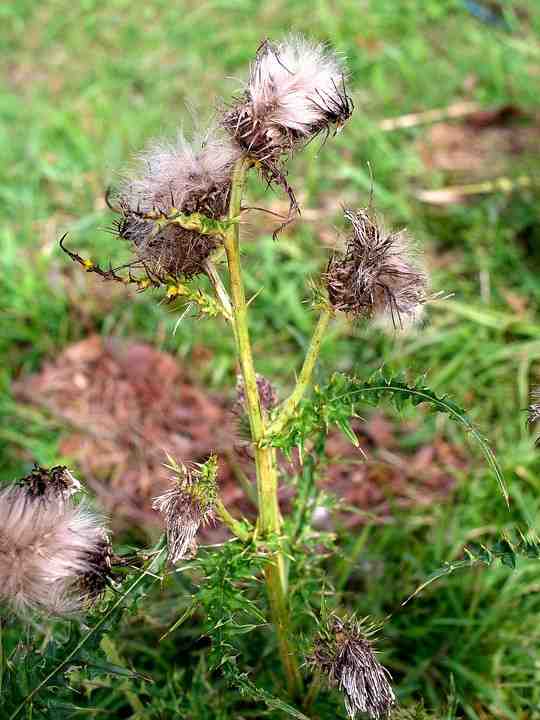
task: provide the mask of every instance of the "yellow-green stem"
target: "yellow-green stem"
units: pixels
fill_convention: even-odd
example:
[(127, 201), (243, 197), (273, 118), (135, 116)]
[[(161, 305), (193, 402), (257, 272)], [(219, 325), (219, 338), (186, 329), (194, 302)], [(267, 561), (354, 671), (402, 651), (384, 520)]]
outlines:
[(320, 315), (312, 336), (305, 358), (304, 362), (295, 387), (288, 399), (283, 403), (276, 419), (268, 427), (266, 431), (267, 437), (281, 432), (296, 410), (310, 384), (313, 372), (320, 350), (323, 337), (333, 313), (330, 308), (324, 308)]
[[(279, 534), (281, 522), (278, 501), (278, 478), (275, 449), (261, 447), (261, 442), (265, 434), (265, 423), (258, 390), (247, 321), (247, 307), (241, 270), (239, 240), (239, 220), (246, 173), (251, 161), (244, 158), (237, 162), (233, 172), (229, 215), (230, 225), (224, 240), (229, 270), (230, 287), (237, 351), (244, 383), (246, 402), (252, 439), (254, 444), (259, 508), (258, 528), (261, 539)], [(271, 557), (265, 572), (271, 615), (276, 630), (280, 655), (286, 675), (290, 695), (299, 696), (301, 691), (301, 677), (297, 661), (289, 642), (289, 611), (286, 593), (286, 578), (282, 553), (278, 552)]]
[(216, 502), (216, 512), (222, 521), (231, 531), (235, 535), (244, 542), (250, 541), (250, 533), (242, 523), (234, 518), (228, 511), (221, 500), (219, 498)]

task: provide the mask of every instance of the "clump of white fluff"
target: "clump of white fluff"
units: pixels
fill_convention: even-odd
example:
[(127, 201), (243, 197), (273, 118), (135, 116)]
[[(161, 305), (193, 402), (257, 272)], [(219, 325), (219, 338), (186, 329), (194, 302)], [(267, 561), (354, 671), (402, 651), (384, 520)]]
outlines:
[(156, 210), (167, 213), (173, 208), (185, 213), (205, 210), (210, 217), (217, 217), (225, 213), (232, 168), (239, 155), (239, 151), (228, 138), (219, 134), (215, 128), (211, 128), (202, 135), (190, 142), (180, 130), (175, 141), (155, 140), (137, 156), (135, 165), (121, 183), (119, 194), (120, 201), (131, 210), (144, 213)]
[(340, 127), (350, 116), (354, 107), (345, 86), (347, 72), (344, 62), (324, 44), (312, 42), (300, 36), (292, 36), (279, 43), (263, 42), (257, 52), (243, 96), (235, 102), (223, 117), (223, 125), (243, 150), (261, 162), (275, 161), (282, 153), (290, 152), (320, 132), (329, 132), (331, 126)]
[(202, 232), (195, 226), (186, 227), (174, 219), (179, 214), (192, 215), (197, 213), (214, 220), (222, 219), (228, 213), (233, 165), (240, 155), (240, 149), (227, 137), (219, 134), (216, 128), (211, 128), (205, 135), (190, 143), (180, 131), (175, 142), (154, 141), (137, 158), (131, 172), (124, 177), (112, 208), (120, 214), (113, 224), (116, 234), (129, 243), (135, 257), (127, 266), (134, 269), (142, 269), (150, 282), (154, 285), (180, 279), (187, 279), (205, 272), (205, 262), (221, 243), (221, 237), (217, 234)]
[(76, 505), (68, 498), (31, 495), (25, 486), (13, 485), (0, 492), (0, 600), (7, 601), (17, 612), (26, 613), (33, 610), (58, 615), (71, 613), (81, 608), (86, 596), (83, 579), (96, 573), (95, 556), (101, 554), (106, 534), (104, 530), (102, 520), (83, 503)]
[(256, 114), (269, 113), (265, 121), (297, 132), (302, 135), (307, 135), (327, 124), (343, 110), (346, 70), (343, 62), (335, 53), (322, 43), (314, 43), (301, 36), (292, 36), (277, 44), (266, 43), (252, 68), (248, 88), (252, 103)]

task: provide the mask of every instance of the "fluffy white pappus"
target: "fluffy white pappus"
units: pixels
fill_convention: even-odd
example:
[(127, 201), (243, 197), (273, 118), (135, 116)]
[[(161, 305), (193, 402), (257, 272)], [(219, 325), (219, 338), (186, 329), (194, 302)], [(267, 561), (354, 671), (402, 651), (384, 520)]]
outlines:
[(106, 535), (102, 520), (84, 502), (77, 505), (67, 498), (64, 502), (49, 501), (44, 497), (31, 497), (23, 486), (11, 486), (0, 492), (0, 600), (8, 602), (16, 611), (23, 614), (33, 611), (44, 612), (55, 615), (69, 614), (81, 609), (85, 601), (85, 593), (81, 586), (82, 579), (96, 570), (92, 559), (102, 546)]
[(222, 135), (213, 127), (191, 142), (179, 131), (175, 142), (164, 140), (154, 140), (138, 156), (132, 173), (123, 178), (118, 197), (133, 211), (150, 212), (157, 210), (167, 212), (173, 207), (183, 212), (205, 212), (215, 217), (226, 210), (225, 203), (217, 201), (216, 212), (212, 212), (211, 198), (228, 194), (233, 164), (238, 159), (240, 152), (227, 136)]
[(262, 45), (252, 66), (247, 90), (255, 113), (267, 125), (274, 124), (305, 137), (319, 131), (329, 124), (344, 122), (350, 115), (352, 108), (345, 86), (347, 71), (344, 61), (334, 52), (322, 43), (315, 43), (301, 36), (294, 35), (277, 44), (266, 42)]

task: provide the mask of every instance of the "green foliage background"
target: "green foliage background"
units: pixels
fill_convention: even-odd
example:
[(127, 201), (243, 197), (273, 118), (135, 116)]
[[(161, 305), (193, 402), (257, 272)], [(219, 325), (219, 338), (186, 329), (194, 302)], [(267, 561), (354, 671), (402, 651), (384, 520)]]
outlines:
[[(349, 57), (356, 113), (342, 135), (323, 146), (315, 142), (291, 164), (290, 179), (306, 209), (318, 210), (274, 243), (269, 232), (258, 235), (255, 216), (245, 252), (250, 291), (265, 287), (251, 308), (258, 369), (287, 389), (313, 326), (306, 279), (317, 274), (328, 258), (319, 233), (339, 224), (339, 204), (366, 205), (373, 179), (374, 203), (390, 225), (407, 226), (425, 249), (435, 288), (453, 294), (451, 299), (431, 306), (425, 330), (397, 340), (376, 330), (336, 323), (323, 349), (320, 380), (336, 369), (367, 379), (380, 365), (413, 379), (425, 374), (426, 384), (464, 406), (496, 450), (511, 494), (510, 511), (480, 454), (467, 444), (474, 461), (446, 505), (402, 511), (395, 522), (339, 535), (339, 556), (325, 567), (352, 610), (381, 617), (395, 612), (385, 629), (384, 660), (394, 674), (403, 704), (423, 698), (439, 717), (450, 696), (455, 697), (459, 713), (471, 718), (540, 718), (539, 564), (520, 560), (517, 569), (476, 567), (444, 578), (396, 613), (402, 600), (443, 563), (462, 557), (464, 544), (473, 540), (490, 544), (512, 525), (540, 529), (540, 463), (524, 415), (530, 388), (539, 383), (540, 335), (540, 263), (537, 191), (484, 197), (467, 206), (432, 209), (414, 200), (416, 189), (444, 187), (449, 178), (423, 167), (415, 142), (426, 130), (420, 127), (383, 134), (378, 125), (383, 118), (446, 106), (467, 94), (487, 107), (512, 103), (528, 111), (538, 111), (540, 8), (536, 2), (503, 2), (504, 24), (481, 23), (460, 0), (312, 0), (124, 1), (16, 0), (1, 6), (0, 171), (1, 241), (0, 298), (2, 317), (0, 336), (0, 463), (5, 481), (26, 470), (34, 459), (46, 465), (58, 461), (59, 428), (17, 406), (10, 393), (11, 382), (57, 354), (66, 344), (92, 331), (143, 338), (178, 355), (188, 365), (198, 345), (211, 348), (211, 361), (193, 368), (194, 377), (212, 388), (234, 385), (232, 347), (216, 321), (184, 321), (173, 337), (177, 317), (148, 294), (121, 293), (103, 304), (93, 294), (97, 278), (80, 275), (59, 252), (56, 239), (66, 230), (87, 256), (122, 258), (122, 250), (102, 229), (110, 221), (102, 193), (131, 155), (151, 137), (195, 124), (235, 90), (262, 36), (278, 38), (291, 29), (326, 40)], [(107, 647), (111, 663), (145, 675), (112, 680), (104, 670), (91, 682), (73, 678), (82, 717), (163, 718), (260, 717), (249, 703), (239, 709), (219, 678), (208, 671), (208, 650), (197, 613), (160, 643), (159, 638), (189, 605), (190, 580), (178, 578), (173, 589), (148, 588), (144, 602), (136, 602)], [(424, 418), (404, 443), (413, 448), (442, 430), (457, 443), (465, 442), (463, 432), (446, 418)], [(260, 627), (257, 658), (250, 638), (244, 645), (245, 661), (257, 667), (276, 652)], [(344, 716), (339, 701), (328, 695), (322, 717)], [(508, 301), (509, 293), (526, 300), (525, 316), (518, 319)], [(533, 158), (520, 157), (514, 172), (539, 173)]]

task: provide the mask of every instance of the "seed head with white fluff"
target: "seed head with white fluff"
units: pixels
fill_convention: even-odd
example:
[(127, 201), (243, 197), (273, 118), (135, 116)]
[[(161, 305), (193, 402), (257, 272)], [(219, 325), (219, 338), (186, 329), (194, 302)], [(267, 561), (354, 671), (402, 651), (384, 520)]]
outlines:
[(205, 463), (189, 466), (177, 464), (174, 460), (169, 466), (173, 471), (172, 484), (168, 490), (154, 499), (152, 507), (164, 516), (169, 561), (174, 564), (187, 557), (195, 555), (197, 547), (196, 536), (200, 528), (215, 519), (215, 506), (217, 498), (217, 458), (213, 454)]
[(131, 173), (124, 177), (111, 205), (121, 215), (114, 223), (115, 232), (130, 243), (136, 259), (128, 266), (134, 269), (143, 269), (154, 285), (172, 279), (189, 278), (204, 271), (204, 262), (222, 241), (218, 235), (202, 232), (195, 226), (186, 227), (174, 216), (200, 214), (215, 221), (227, 215), (230, 194), (232, 166), (240, 153), (227, 136), (221, 136), (215, 128), (210, 128), (204, 136), (190, 143), (183, 134), (179, 133), (176, 142), (153, 141), (139, 156)]
[(83, 502), (76, 505), (56, 482), (58, 473), (51, 473), (51, 484), (39, 493), (35, 493), (35, 477), (39, 470), (43, 484), (48, 471), (35, 467), (30, 483), (27, 478), (17, 484), (11, 485), (0, 492), (0, 600), (8, 603), (18, 612), (23, 614), (35, 611), (58, 615), (70, 614), (79, 610), (95, 596), (84, 583), (85, 576), (97, 574), (96, 557), (103, 555), (104, 546), (109, 547), (108, 537), (101, 518)]
[(292, 36), (279, 43), (264, 41), (258, 49), (243, 96), (228, 110), (223, 119), (224, 126), (242, 149), (260, 162), (277, 160), (281, 154), (291, 152), (322, 131), (329, 132), (332, 126), (338, 128), (350, 117), (353, 107), (345, 85), (347, 72), (343, 61), (333, 52), (323, 44), (310, 41), (301, 36)]

